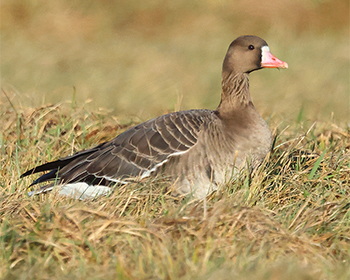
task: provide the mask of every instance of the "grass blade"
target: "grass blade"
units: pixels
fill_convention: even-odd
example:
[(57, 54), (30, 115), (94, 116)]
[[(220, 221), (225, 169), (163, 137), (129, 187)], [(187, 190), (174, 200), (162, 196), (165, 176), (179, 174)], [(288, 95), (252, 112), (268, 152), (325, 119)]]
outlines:
[(323, 159), (325, 154), (326, 154), (327, 150), (324, 150), (322, 154), (320, 156), (315, 163), (315, 164), (312, 169), (308, 177), (309, 180), (313, 179), (318, 168), (320, 164)]

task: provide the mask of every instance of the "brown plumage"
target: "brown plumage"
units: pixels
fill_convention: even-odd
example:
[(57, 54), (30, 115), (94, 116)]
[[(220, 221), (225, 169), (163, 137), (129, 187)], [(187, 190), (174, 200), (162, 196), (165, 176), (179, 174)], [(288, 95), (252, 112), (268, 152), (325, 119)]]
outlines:
[[(200, 198), (204, 197), (211, 191), (217, 189), (219, 185), (228, 181), (236, 171), (244, 167), (249, 157), (253, 167), (259, 166), (271, 147), (271, 134), (265, 122), (255, 108), (250, 97), (248, 76), (250, 72), (266, 67), (271, 68), (288, 68), (287, 63), (281, 61), (270, 53), (266, 42), (257, 36), (241, 36), (231, 43), (224, 60), (222, 74), (222, 90), (221, 101), (216, 111), (206, 110), (192, 110), (173, 113), (161, 116), (138, 125), (119, 135), (112, 140), (89, 150), (82, 151), (68, 157), (36, 167), (24, 173), (21, 177), (44, 171), (51, 171), (34, 181), (32, 185), (43, 182), (56, 180), (57, 184), (68, 186), (83, 182), (93, 186), (108, 186), (126, 183), (162, 173), (173, 181), (178, 192), (186, 194), (191, 193)], [(53, 189), (51, 184), (42, 188), (40, 192)]]

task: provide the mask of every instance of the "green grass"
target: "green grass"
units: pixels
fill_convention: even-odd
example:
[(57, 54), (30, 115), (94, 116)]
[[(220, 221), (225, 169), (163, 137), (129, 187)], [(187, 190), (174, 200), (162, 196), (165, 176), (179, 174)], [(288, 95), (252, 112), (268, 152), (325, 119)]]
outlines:
[(17, 108), (17, 113), (11, 108), (4, 110), (1, 118), (6, 129), (1, 135), (2, 145), (0, 192), (0, 263), (2, 279), (172, 279), (348, 279), (350, 275), (350, 206), (349, 201), (350, 161), (349, 152), (350, 138), (349, 131), (333, 122), (317, 122), (310, 126), (295, 122), (286, 127), (277, 125), (274, 119), (270, 119), (270, 128), (277, 132), (275, 147), (271, 155), (251, 179), (243, 172), (240, 177), (207, 198), (205, 210), (203, 202), (170, 196), (171, 186), (159, 179), (117, 188), (113, 194), (90, 201), (79, 201), (51, 194), (28, 198), (26, 192), (32, 178), (19, 179), (19, 175), (28, 168), (47, 160), (54, 159), (94, 145), (112, 137), (133, 124), (119, 125), (114, 118), (102, 111), (88, 111), (82, 106), (72, 108), (69, 104), (35, 108)]

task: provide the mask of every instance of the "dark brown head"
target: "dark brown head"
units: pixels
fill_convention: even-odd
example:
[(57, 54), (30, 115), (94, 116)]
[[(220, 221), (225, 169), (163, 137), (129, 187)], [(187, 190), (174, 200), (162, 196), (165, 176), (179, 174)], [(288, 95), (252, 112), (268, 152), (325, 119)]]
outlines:
[(247, 35), (239, 37), (233, 41), (230, 45), (224, 60), (223, 65), (223, 74), (227, 74), (248, 73), (265, 67), (268, 68), (288, 68), (288, 64), (280, 60), (274, 56), (270, 53), (269, 48), (266, 42), (262, 39), (256, 36)]

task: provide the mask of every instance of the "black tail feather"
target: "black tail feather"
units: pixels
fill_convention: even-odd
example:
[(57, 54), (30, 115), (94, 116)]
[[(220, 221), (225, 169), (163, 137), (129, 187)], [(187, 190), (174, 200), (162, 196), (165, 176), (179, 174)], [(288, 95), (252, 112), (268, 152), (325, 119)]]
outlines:
[(37, 179), (33, 181), (31, 185), (28, 187), (30, 187), (39, 183), (51, 180), (52, 179), (56, 178), (56, 173), (58, 170), (59, 169), (54, 169), (50, 171), (50, 172), (43, 175)]
[[(47, 174), (48, 176), (48, 174), (53, 175), (52, 171), (54, 171), (55, 169), (55, 172), (59, 169), (63, 168), (65, 166), (75, 159), (79, 157), (84, 155), (85, 156), (94, 152), (102, 145), (100, 145), (94, 148), (80, 152), (79, 152), (71, 156), (69, 156), (65, 158), (50, 162), (44, 164), (36, 167), (27, 171), (20, 176), (20, 178), (21, 178), (40, 172), (47, 171), (51, 171), (51, 172)], [(43, 176), (38, 179), (38, 180), (43, 177)], [(42, 182), (42, 181), (43, 180), (39, 181)], [(33, 183), (34, 184), (35, 180)]]

